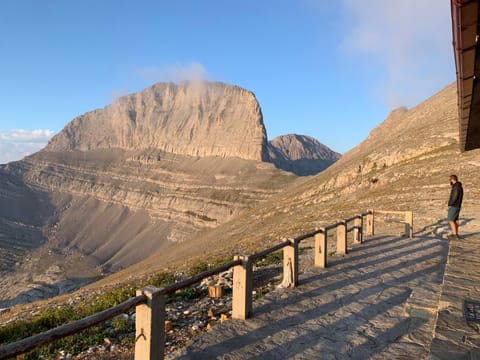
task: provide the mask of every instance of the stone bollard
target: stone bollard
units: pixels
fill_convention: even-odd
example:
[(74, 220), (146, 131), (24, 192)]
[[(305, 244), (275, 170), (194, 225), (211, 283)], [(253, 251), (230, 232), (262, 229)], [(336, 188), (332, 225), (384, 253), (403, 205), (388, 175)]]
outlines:
[(320, 228), (321, 232), (315, 235), (315, 266), (318, 267), (322, 268), (326, 268), (327, 264), (327, 238), (328, 234), (326, 230), (324, 228)]
[(348, 251), (347, 246), (347, 225), (345, 221), (341, 220), (342, 224), (337, 226), (337, 251), (336, 249), (337, 254), (346, 255)]
[(252, 289), (253, 283), (252, 264), (248, 255), (240, 255), (234, 257), (234, 260), (242, 260), (242, 264), (234, 267), (233, 276), (233, 287), (232, 310), (232, 318), (244, 320), (250, 317), (252, 312)]
[(146, 304), (141, 304), (136, 307), (135, 328), (136, 326), (135, 345), (135, 360), (160, 360), (164, 358), (165, 336), (165, 301), (164, 296), (160, 289), (153, 286), (148, 286), (136, 291), (137, 296), (145, 295), (148, 299)]

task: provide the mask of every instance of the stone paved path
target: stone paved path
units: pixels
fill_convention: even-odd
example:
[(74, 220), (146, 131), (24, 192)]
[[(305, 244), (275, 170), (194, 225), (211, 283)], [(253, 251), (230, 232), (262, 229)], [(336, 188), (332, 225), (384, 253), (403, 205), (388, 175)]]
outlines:
[(435, 337), (431, 345), (430, 358), (438, 360), (473, 359), (480, 359), (480, 324), (473, 323), (469, 327), (463, 313), (463, 304), (465, 299), (480, 302), (480, 225), (473, 221), (467, 225), (463, 241), (450, 242), (448, 258), (441, 294), (435, 332)]
[(300, 259), (300, 286), (294, 289), (277, 289), (254, 303), (253, 317), (245, 321), (231, 320), (214, 327), (207, 333), (194, 339), (191, 344), (168, 357), (182, 359), (417, 359), (428, 358), (435, 325), (436, 315), (448, 249), (448, 242), (434, 235), (417, 237), (412, 240), (403, 237), (381, 236), (366, 239), (365, 244), (353, 246), (346, 257), (329, 257), (329, 267), (325, 270), (313, 268), (312, 249)]

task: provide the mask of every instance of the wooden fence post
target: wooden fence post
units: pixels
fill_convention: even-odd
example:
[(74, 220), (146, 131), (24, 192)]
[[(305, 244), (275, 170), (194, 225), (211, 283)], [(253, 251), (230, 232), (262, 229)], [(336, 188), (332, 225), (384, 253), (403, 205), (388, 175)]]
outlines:
[(343, 223), (337, 226), (337, 248), (336, 250), (337, 254), (345, 255), (348, 251), (347, 246), (347, 226), (346, 221), (340, 221)]
[(298, 254), (298, 242), (293, 239), (290, 240), (290, 245), (285, 246), (283, 249), (283, 270), (284, 268), (283, 276), (285, 285), (294, 287), (298, 285), (298, 267), (299, 263)]
[(360, 240), (363, 245), (364, 239), (364, 233), (363, 229), (364, 225), (364, 220), (362, 216), (360, 216), (359, 220), (359, 224)]
[(164, 359), (165, 334), (165, 302), (164, 295), (159, 288), (152, 286), (148, 286), (137, 291), (137, 296), (144, 295), (148, 298), (147, 303), (136, 306), (136, 317), (135, 354), (135, 360), (160, 360)]
[(411, 239), (413, 239), (413, 212), (411, 211), (406, 211), (405, 214), (405, 235), (409, 237)]
[(252, 290), (253, 284), (252, 267), (252, 263), (248, 255), (240, 255), (234, 257), (234, 260), (242, 260), (242, 264), (234, 267), (233, 278), (233, 287), (232, 310), (232, 318), (244, 320), (250, 317), (252, 312)]
[(327, 265), (327, 232), (324, 228), (320, 228), (321, 232), (316, 234), (315, 237), (315, 265), (316, 267), (325, 268)]
[(363, 242), (363, 229), (362, 231), (363, 225), (363, 219), (361, 216), (354, 219), (354, 227), (353, 234), (354, 242), (358, 244), (364, 243)]
[(369, 236), (374, 236), (374, 213), (372, 209), (371, 213), (366, 216), (366, 235)]

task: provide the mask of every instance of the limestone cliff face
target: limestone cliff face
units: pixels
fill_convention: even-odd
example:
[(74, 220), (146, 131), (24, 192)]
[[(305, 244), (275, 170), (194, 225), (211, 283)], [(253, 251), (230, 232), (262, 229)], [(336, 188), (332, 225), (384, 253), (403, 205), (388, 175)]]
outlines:
[(250, 160), (264, 160), (268, 158), (266, 134), (261, 109), (253, 93), (239, 87), (220, 83), (205, 82), (201, 83), (185, 83), (178, 85), (171, 83), (158, 83), (140, 92), (123, 97), (103, 109), (92, 111), (78, 117), (72, 121), (56, 136), (52, 139), (46, 149), (50, 151), (60, 151), (108, 149), (118, 148), (128, 150), (156, 149), (170, 153), (193, 156), (237, 157)]
[(290, 134), (277, 137), (270, 141), (268, 146), (270, 160), (278, 168), (289, 171), (301, 176), (308, 175), (313, 175), (319, 173), (338, 160), (341, 156), (339, 153), (335, 152), (315, 139), (311, 137), (303, 135)]

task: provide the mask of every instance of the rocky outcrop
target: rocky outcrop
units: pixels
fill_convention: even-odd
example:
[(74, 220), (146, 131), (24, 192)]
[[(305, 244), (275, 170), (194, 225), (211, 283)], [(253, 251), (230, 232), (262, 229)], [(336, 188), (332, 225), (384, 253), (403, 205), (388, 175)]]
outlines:
[(228, 157), (237, 157), (250, 160), (266, 160), (268, 156), (266, 149), (267, 142), (261, 109), (253, 93), (244, 89), (226, 84), (209, 82), (195, 83), (186, 82), (179, 85), (171, 83), (158, 83), (140, 92), (122, 97), (110, 105), (102, 109), (89, 112), (74, 119), (57, 135), (51, 140), (46, 149), (50, 151), (62, 151), (108, 149), (140, 150), (153, 149), (176, 154), (205, 157), (209, 156)]
[(290, 134), (277, 137), (269, 142), (269, 154), (270, 160), (277, 168), (292, 172), (301, 176), (310, 175), (314, 175), (322, 171), (331, 165), (341, 157), (340, 153), (335, 152), (315, 139), (311, 137), (303, 135)]

